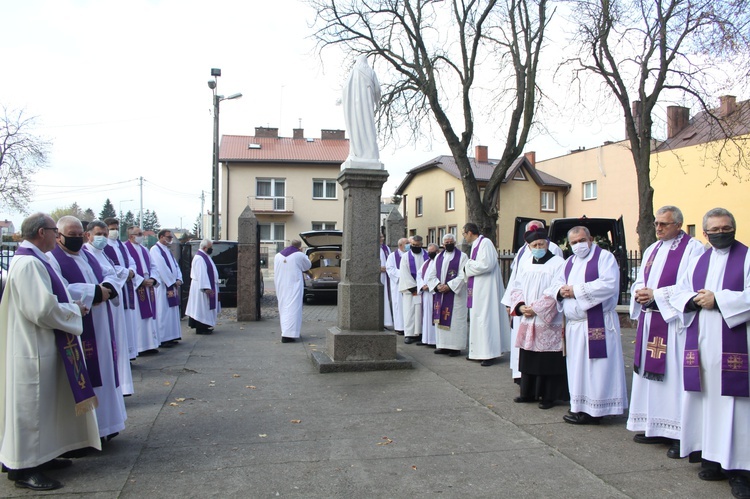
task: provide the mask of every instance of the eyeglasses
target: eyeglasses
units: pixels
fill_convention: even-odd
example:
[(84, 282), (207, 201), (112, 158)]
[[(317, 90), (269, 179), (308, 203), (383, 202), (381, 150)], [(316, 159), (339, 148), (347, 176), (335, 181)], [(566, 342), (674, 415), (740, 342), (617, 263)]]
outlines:
[(58, 233), (58, 228), (54, 227), (43, 227), (43, 230), (49, 230), (53, 231), (56, 236), (59, 232)]
[(706, 230), (706, 234), (712, 234), (725, 233), (734, 232), (736, 228), (728, 226), (724, 226), (724, 227), (708, 229)]
[(669, 226), (670, 225), (676, 224), (676, 222), (656, 222), (656, 220), (653, 224), (654, 227), (657, 228), (665, 228)]

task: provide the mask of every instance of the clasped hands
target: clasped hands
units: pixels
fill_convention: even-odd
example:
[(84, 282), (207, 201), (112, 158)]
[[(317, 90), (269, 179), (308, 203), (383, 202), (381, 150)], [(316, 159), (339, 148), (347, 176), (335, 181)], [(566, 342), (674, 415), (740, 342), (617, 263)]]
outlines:
[(713, 309), (715, 306), (715, 296), (713, 292), (705, 289), (700, 289), (697, 293), (693, 298), (694, 303), (704, 309)]
[(564, 285), (559, 288), (559, 293), (562, 298), (575, 298), (574, 289), (574, 287), (570, 285)]
[(649, 288), (642, 288), (635, 291), (635, 298), (636, 302), (642, 305), (648, 304), (654, 300), (653, 289)]

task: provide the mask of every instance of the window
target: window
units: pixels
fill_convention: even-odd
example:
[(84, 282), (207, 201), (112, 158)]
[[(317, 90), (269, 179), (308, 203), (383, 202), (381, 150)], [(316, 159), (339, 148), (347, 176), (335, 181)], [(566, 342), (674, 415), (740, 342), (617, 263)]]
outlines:
[(548, 211), (553, 212), (557, 211), (556, 206), (556, 191), (541, 191), (541, 211)]
[(451, 211), (455, 209), (455, 192), (452, 188), (451, 190), (447, 190), (445, 194), (445, 210), (447, 211)]
[(337, 199), (336, 181), (332, 179), (313, 179), (313, 199)]
[(260, 223), (258, 224), (261, 242), (266, 243), (285, 242), (285, 225), (282, 223)]
[(427, 244), (434, 243), (435, 243), (436, 235), (436, 229), (434, 228), (428, 228)]
[(695, 225), (687, 225), (687, 232), (691, 237), (695, 237)]
[(334, 222), (312, 222), (312, 230), (335, 230), (336, 226), (335, 228), (336, 223)]
[(443, 245), (442, 244), (443, 237), (446, 235), (446, 228), (444, 227), (439, 227), (438, 230), (438, 239), (440, 242), (439, 244)]
[[(448, 227), (448, 231), (447, 233), (453, 234), (457, 239), (458, 237), (457, 226), (453, 225)], [(442, 238), (440, 242), (442, 245)]]
[(258, 198), (273, 199), (273, 209), (277, 211), (285, 211), (286, 207), (285, 188), (285, 179), (256, 179), (256, 197)]
[(596, 181), (592, 181), (588, 182), (583, 182), (583, 200), (590, 200), (597, 199), (597, 185)]
[(527, 179), (523, 172), (521, 168), (519, 168), (515, 173), (513, 177), (513, 180), (526, 181)]
[(420, 217), (423, 215), (423, 198), (421, 197), (417, 197), (415, 201), (415, 216)]

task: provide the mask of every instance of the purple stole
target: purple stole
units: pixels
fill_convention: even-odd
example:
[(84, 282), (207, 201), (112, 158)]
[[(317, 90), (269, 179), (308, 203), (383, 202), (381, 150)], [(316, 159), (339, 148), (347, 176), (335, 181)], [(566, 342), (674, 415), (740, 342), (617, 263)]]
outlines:
[[(176, 291), (176, 287), (174, 284), (166, 288), (167, 300), (169, 308), (179, 306), (180, 302), (180, 297)], [(162, 247), (157, 244), (156, 246), (160, 252), (171, 273), (173, 270), (170, 261), (170, 255), (169, 257)]]
[[(92, 386), (97, 387), (102, 386), (101, 373), (98, 357), (98, 350), (92, 312), (83, 316), (83, 332), (81, 336), (87, 366)], [(58, 262), (63, 276), (70, 284), (87, 282), (81, 270), (75, 260), (61, 249), (57, 244), (51, 253)], [(110, 338), (113, 354), (113, 365), (117, 367), (117, 349), (114, 334), (114, 325), (110, 305), (108, 301), (102, 304), (106, 306)], [(78, 254), (83, 256), (91, 268), (98, 283), (103, 282), (103, 273), (97, 260), (83, 248)], [(115, 367), (115, 385), (119, 386), (118, 372)]]
[[(413, 251), (409, 251), (409, 268), (411, 276), (416, 280), (416, 272), (417, 272), (415, 259)], [(422, 253), (423, 259), (427, 259), (424, 251)]]
[[(137, 288), (137, 291), (140, 314), (142, 319), (155, 318), (155, 296), (153, 287), (147, 287), (141, 286)], [(141, 277), (145, 276), (146, 270), (150, 270), (150, 260), (148, 252), (139, 245), (138, 248), (129, 241), (124, 244), (131, 255), (136, 265), (136, 271)], [(147, 269), (143, 269), (138, 253), (139, 251), (144, 258)]]
[[(450, 329), (455, 296), (453, 290), (442, 293), (436, 292), (434, 298), (432, 322), (442, 329)], [(446, 277), (446, 283), (456, 277), (458, 273), (461, 254), (460, 250), (454, 248), (454, 257), (448, 265)], [(439, 281), (442, 274), (442, 268), (444, 257), (444, 252), (437, 256), (436, 267), (436, 274)]]
[[(58, 329), (54, 329), (56, 346), (62, 358), (69, 384), (74, 397), (76, 416), (81, 415), (96, 408), (98, 404), (80, 346), (76, 336)], [(58, 303), (69, 303), (68, 297), (65, 286), (51, 265), (30, 248), (18, 247), (14, 255), (31, 256), (37, 258), (44, 266), (50, 277), (52, 293), (56, 296)]]
[[(117, 244), (121, 254), (121, 258), (118, 258), (116, 252), (112, 246), (108, 244), (103, 250), (108, 257), (114, 262), (122, 261), (125, 268), (129, 268), (129, 260), (128, 253), (124, 245), (121, 241), (117, 240)], [(122, 293), (123, 303), (123, 308), (133, 310), (135, 307), (135, 290), (132, 280), (127, 280), (123, 288), (124, 292)]]
[(401, 259), (401, 253), (399, 249), (396, 249), (394, 258), (396, 265), (397, 269), (400, 269)]
[[(602, 358), (607, 358), (604, 317), (603, 312), (603, 307), (600, 303), (587, 311), (589, 359)], [(594, 245), (593, 250), (594, 254), (587, 264), (585, 272), (585, 278), (584, 282), (591, 282), (599, 278), (598, 265), (600, 255), (602, 250), (598, 245)], [(572, 268), (574, 257), (568, 259), (565, 270), (566, 285)]]
[[(750, 390), (748, 376), (748, 351), (746, 322), (731, 329), (722, 316), (722, 329), (721, 396), (750, 397)], [(700, 309), (686, 332), (686, 341), (683, 366), (685, 391), (701, 391), (699, 350), (698, 346)], [(730, 249), (724, 275), (722, 289), (740, 291), (744, 289), (744, 263), (749, 249), (737, 240)], [(704, 288), (713, 249), (709, 249), (699, 259), (693, 273), (693, 290), (696, 291)]]
[[(473, 296), (474, 276), (468, 277), (467, 286), (467, 308), (472, 308), (473, 304)], [(485, 237), (480, 235), (477, 244), (472, 251), (470, 259), (472, 260), (476, 260), (479, 248), (484, 238)]]
[(215, 281), (215, 277), (212, 262), (210, 256), (200, 250), (195, 254), (200, 256), (204, 261), (207, 269), (207, 273), (209, 280), (212, 292), (209, 296), (209, 306), (210, 310), (215, 310), (217, 305), (216, 300), (217, 293)]
[(279, 253), (283, 256), (287, 257), (296, 252), (301, 251), (301, 250), (293, 246), (289, 246), (285, 248)]
[[(645, 379), (662, 381), (665, 373), (668, 335), (668, 325), (659, 313), (651, 313), (651, 319), (650, 323), (644, 371), (642, 375)], [(676, 284), (679, 267), (691, 237), (681, 231), (681, 239), (677, 247), (669, 252), (657, 285), (655, 289), (666, 287)], [(644, 323), (646, 313), (643, 307), (639, 316), (635, 346), (634, 363), (634, 372), (638, 374), (640, 370)], [(654, 260), (663, 243), (660, 241), (651, 254), (644, 268), (644, 285), (648, 285), (651, 268)]]

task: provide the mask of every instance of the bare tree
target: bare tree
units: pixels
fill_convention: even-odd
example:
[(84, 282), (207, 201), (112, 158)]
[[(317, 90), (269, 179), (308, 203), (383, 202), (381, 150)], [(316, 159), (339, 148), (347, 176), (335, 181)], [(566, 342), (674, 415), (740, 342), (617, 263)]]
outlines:
[[(340, 46), (351, 52), (352, 59), (361, 54), (373, 55), (386, 74), (379, 74), (383, 89), (378, 116), (381, 133), (388, 140), (406, 129), (413, 140), (430, 133), (433, 124), (437, 124), (445, 139), (460, 171), (470, 220), (478, 224), (483, 234), (495, 241), (499, 188), (508, 169), (522, 152), (532, 125), (537, 96), (536, 73), (547, 21), (545, 0), (454, 0), (445, 2), (430, 0), (307, 0), (317, 11), (315, 36), (320, 50), (332, 45)], [(489, 82), (499, 93), (494, 101), (506, 104), (508, 112), (506, 142), (502, 155), (481, 197), (468, 154), (474, 135), (474, 103), (481, 91), (477, 84), (480, 66), (482, 80)]]
[(32, 194), (32, 185), (31, 178), (34, 173), (47, 164), (47, 156), (51, 143), (32, 133), (36, 121), (36, 117), (26, 117), (24, 110), (11, 110), (3, 105), (3, 112), (0, 118), (0, 204), (12, 210), (25, 213)]
[[(637, 174), (639, 213), (637, 228), (641, 252), (655, 241), (653, 195), (651, 184), (650, 159), (653, 146), (652, 130), (657, 103), (664, 93), (696, 101), (700, 107), (718, 120), (707, 103), (709, 92), (706, 88), (717, 75), (727, 80), (730, 76), (720, 68), (722, 61), (748, 50), (746, 0), (573, 0), (573, 16), (581, 49), (579, 56), (566, 62), (575, 64), (574, 76), (579, 81), (586, 71), (601, 78), (624, 112), (627, 135)], [(747, 74), (747, 65), (738, 72)]]

